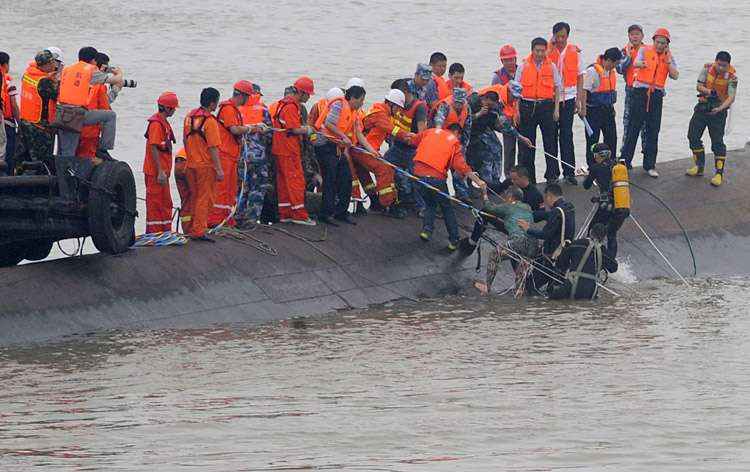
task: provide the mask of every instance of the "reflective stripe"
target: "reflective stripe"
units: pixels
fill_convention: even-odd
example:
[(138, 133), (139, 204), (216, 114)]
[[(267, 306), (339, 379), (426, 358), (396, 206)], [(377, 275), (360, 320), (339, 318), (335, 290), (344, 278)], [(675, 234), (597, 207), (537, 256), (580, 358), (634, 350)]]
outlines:
[(387, 195), (385, 194), (391, 193), (395, 191), (395, 186), (391, 185), (389, 185), (389, 186), (385, 188), (378, 191), (378, 195)]
[(612, 185), (614, 187), (627, 187), (629, 186), (629, 182), (625, 181), (616, 181), (618, 182), (613, 182)]
[(391, 132), (392, 137), (393, 136), (397, 136), (397, 135), (401, 129), (399, 126), (394, 126), (394, 127)]
[(370, 183), (364, 187), (366, 191), (367, 190), (372, 190), (376, 188), (376, 184), (374, 183)]
[(183, 222), (193, 221), (192, 220), (192, 216), (188, 215), (189, 216), (184, 216), (179, 219)]
[(234, 208), (233, 206), (225, 205), (214, 204), (213, 207), (214, 208), (230, 210)]
[(146, 221), (146, 225), (155, 225), (170, 224), (172, 220), (170, 219), (171, 220), (159, 221)]
[(304, 204), (301, 204), (292, 206), (291, 207), (292, 210), (296, 210), (304, 208)]
[(281, 207), (290, 207), (291, 205), (291, 203), (278, 203), (278, 206)]

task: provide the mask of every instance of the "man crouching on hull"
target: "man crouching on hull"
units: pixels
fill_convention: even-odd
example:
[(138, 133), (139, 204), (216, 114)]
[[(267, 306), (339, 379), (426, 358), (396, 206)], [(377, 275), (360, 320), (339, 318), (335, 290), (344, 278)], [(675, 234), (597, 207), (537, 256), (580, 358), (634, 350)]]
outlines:
[(617, 263), (615, 259), (609, 256), (607, 249), (603, 246), (603, 240), (607, 233), (606, 227), (602, 224), (596, 224), (591, 228), (589, 237), (573, 241), (564, 248), (557, 261), (557, 269), (559, 276), (548, 285), (547, 291), (549, 299), (573, 299), (578, 300), (583, 299), (594, 300), (598, 293), (598, 275), (603, 269), (610, 273), (617, 271)]

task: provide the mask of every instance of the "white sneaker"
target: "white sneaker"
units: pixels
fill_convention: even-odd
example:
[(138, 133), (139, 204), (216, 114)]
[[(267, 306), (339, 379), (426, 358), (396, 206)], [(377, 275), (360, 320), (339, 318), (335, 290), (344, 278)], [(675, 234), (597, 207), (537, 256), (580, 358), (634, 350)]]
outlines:
[(289, 218), (282, 218), (278, 221), (281, 223), (290, 223), (294, 221), (293, 219)]
[(309, 226), (315, 226), (318, 224), (313, 220), (309, 218), (308, 218), (304, 220), (299, 220), (293, 219), (289, 221), (294, 224)]
[(659, 177), (659, 173), (655, 170), (657, 169), (649, 169), (647, 172), (648, 175), (653, 178), (657, 178)]

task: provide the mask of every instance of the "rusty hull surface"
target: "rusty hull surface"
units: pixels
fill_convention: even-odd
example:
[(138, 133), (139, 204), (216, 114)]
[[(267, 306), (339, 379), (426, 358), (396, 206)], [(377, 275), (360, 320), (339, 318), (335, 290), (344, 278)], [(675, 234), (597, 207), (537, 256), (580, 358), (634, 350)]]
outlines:
[[(275, 257), (228, 238), (220, 238), (216, 244), (192, 243), (182, 247), (146, 248), (133, 250), (121, 256), (91, 255), (0, 269), (0, 345), (34, 342), (111, 329), (152, 328), (188, 328), (240, 322), (260, 323), (377, 304), (403, 298), (429, 297), (465, 291), (475, 275), (476, 257), (463, 259), (446, 251), (447, 235), (439, 219), (432, 243), (422, 243), (417, 236), (421, 224), (415, 217), (399, 220), (377, 215), (357, 219), (360, 225), (329, 228), (324, 242), (306, 242), (274, 229), (258, 228), (252, 235), (276, 248), (280, 254)], [(631, 181), (646, 187), (664, 199), (677, 214), (690, 235), (697, 260), (698, 275), (743, 275), (750, 272), (750, 223), (747, 183), (750, 179), (749, 153), (743, 150), (729, 153), (726, 184), (717, 190), (708, 184), (709, 175), (699, 180), (683, 176), (688, 159), (660, 164), (661, 179), (653, 180), (638, 169), (631, 172)], [(692, 263), (683, 236), (674, 220), (653, 198), (633, 188), (633, 214), (683, 275), (692, 275)], [(675, 277), (630, 221), (621, 230), (620, 255), (639, 278)], [(590, 209), (592, 192), (564, 185), (565, 196), (576, 203), (578, 224), (582, 223)], [(320, 240), (324, 229), (279, 225), (292, 233)], [(507, 277), (496, 284), (511, 284)]]

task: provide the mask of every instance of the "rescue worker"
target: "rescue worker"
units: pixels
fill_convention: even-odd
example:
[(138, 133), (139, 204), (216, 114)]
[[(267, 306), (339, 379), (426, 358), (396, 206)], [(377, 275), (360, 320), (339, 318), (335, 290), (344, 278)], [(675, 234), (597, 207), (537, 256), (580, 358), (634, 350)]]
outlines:
[(352, 176), (350, 164), (350, 148), (357, 145), (374, 156), (380, 157), (380, 153), (373, 148), (362, 133), (362, 121), (358, 112), (364, 103), (366, 92), (362, 85), (351, 85), (345, 92), (344, 97), (336, 98), (329, 103), (325, 113), (319, 117), (316, 125), (322, 129), (323, 136), (318, 139), (326, 142), (316, 149), (316, 155), (322, 171), (323, 181), (323, 205), (318, 221), (337, 226), (331, 219), (353, 225), (357, 224), (349, 216), (348, 209), (352, 193)]
[[(538, 255), (538, 244), (536, 240), (530, 237), (526, 233), (518, 224), (519, 220), (530, 221), (533, 217), (532, 210), (530, 206), (523, 202), (524, 194), (519, 187), (511, 187), (505, 193), (505, 202), (500, 204), (494, 204), (486, 201), (482, 210), (503, 220), (504, 231), (508, 236), (506, 247), (498, 246), (492, 251), (487, 265), (485, 282), (475, 282), (474, 286), (484, 295), (488, 294), (494, 281), (501, 258), (510, 256), (514, 271), (519, 267), (515, 260), (519, 256), (533, 260)], [(486, 226), (478, 220), (475, 225), (471, 236), (468, 240), (471, 245), (477, 246)]]
[(19, 92), (9, 73), (10, 67), (10, 56), (5, 52), (0, 52), (0, 75), (4, 79), (0, 83), (0, 102), (2, 110), (2, 120), (4, 124), (3, 128), (6, 136), (5, 153), (6, 171), (7, 175), (13, 175), (15, 164), (14, 160), (16, 147), (16, 138), (19, 115), (19, 109), (17, 99)]
[[(479, 177), (466, 163), (464, 159), (459, 138), (460, 129), (456, 122), (446, 129), (431, 128), (420, 133), (414, 140), (418, 145), (414, 161), (414, 175), (427, 184), (436, 188), (447, 195), (448, 189), (446, 180), (448, 169), (467, 177), (479, 187), (486, 196), (486, 184)], [(424, 185), (419, 185), (418, 189), (425, 203), (425, 207), (422, 230), (419, 235), (423, 241), (430, 241), (433, 232), (437, 206), (441, 208), (449, 239), (448, 251), (456, 251), (459, 240), (459, 230), (454, 207), (445, 195), (441, 195)]]
[(699, 74), (697, 85), (699, 103), (695, 106), (688, 130), (688, 138), (694, 161), (694, 166), (687, 170), (687, 176), (703, 176), (705, 161), (705, 152), (702, 139), (704, 132), (708, 128), (715, 165), (715, 173), (710, 182), (715, 187), (722, 185), (727, 152), (724, 137), (728, 111), (735, 101), (738, 81), (735, 68), (731, 65), (731, 55), (725, 51), (719, 51), (716, 56), (714, 63), (706, 64)]
[(552, 280), (548, 286), (547, 293), (549, 298), (555, 300), (568, 299), (579, 300), (593, 300), (597, 298), (599, 275), (603, 269), (610, 273), (617, 271), (617, 261), (609, 255), (602, 242), (607, 229), (601, 224), (592, 225), (589, 237), (575, 240), (566, 246), (560, 255), (556, 269), (556, 280)]
[[(433, 114), (433, 127), (445, 129), (453, 124), (458, 124), (460, 128), (460, 139), (462, 146), (462, 152), (465, 152), (470, 140), (471, 132), (471, 113), (467, 101), (467, 91), (463, 88), (453, 88), (451, 95), (435, 104)], [(456, 197), (462, 200), (468, 200), (470, 197), (469, 190), (464, 180), (454, 173), (452, 180)]]
[[(626, 86), (625, 91), (625, 97), (623, 107), (623, 133), (627, 132), (630, 116), (630, 112), (633, 100), (633, 85), (636, 69), (633, 65), (643, 44), (644, 33), (642, 27), (636, 23), (628, 27), (628, 42), (622, 49), (623, 60), (617, 66), (617, 70), (624, 78)], [(645, 139), (641, 128), (641, 145), (643, 154), (643, 145)], [(624, 133), (620, 153), (621, 156), (625, 140), (625, 135)]]
[(271, 114), (274, 127), (284, 131), (274, 131), (272, 146), (272, 151), (276, 164), (276, 188), (280, 221), (309, 226), (317, 225), (310, 217), (305, 207), (305, 194), (306, 184), (302, 164), (302, 138), (313, 133), (313, 127), (303, 123), (301, 109), (314, 93), (314, 84), (312, 79), (306, 76), (301, 76), (293, 84), (289, 94), (279, 101)]
[[(190, 225), (192, 217), (184, 212), (188, 207), (188, 203), (190, 200), (190, 191), (188, 179), (187, 162), (187, 154), (185, 148), (181, 147), (175, 154), (174, 161), (174, 174), (175, 182), (180, 198), (179, 223), (182, 228), (182, 233), (186, 234), (189, 233)], [(177, 230), (181, 229), (178, 226)]]
[(219, 153), (222, 143), (220, 131), (221, 126), (216, 118), (212, 113), (217, 109), (220, 101), (220, 92), (214, 88), (209, 87), (202, 90), (200, 98), (200, 107), (189, 112), (184, 121), (183, 138), (187, 159), (187, 173), (190, 196), (188, 203), (182, 207), (183, 221), (188, 221), (188, 234), (192, 239), (210, 242), (215, 241), (207, 235), (209, 214), (214, 203), (216, 183), (225, 179)]
[[(98, 148), (98, 144), (101, 132), (101, 125), (98, 124), (82, 126), (78, 147), (75, 153), (76, 157), (94, 159)], [(107, 85), (103, 83), (90, 86), (89, 99), (87, 106), (87, 110), (111, 110), (111, 104), (116, 98), (118, 90), (116, 89), (109, 90)], [(105, 53), (98, 52), (95, 60), (95, 64), (98, 70), (105, 72), (109, 65), (110, 58)]]
[(143, 166), (143, 171), (145, 178), (146, 200), (146, 233), (157, 233), (171, 231), (173, 205), (170, 188), (169, 179), (172, 168), (172, 151), (173, 145), (176, 141), (173, 130), (167, 119), (173, 116), (179, 105), (178, 96), (173, 92), (168, 91), (161, 94), (157, 100), (158, 111), (149, 118), (145, 135), (146, 141), (146, 148)]
[(658, 28), (653, 36), (653, 44), (639, 49), (636, 59), (632, 66), (636, 68), (633, 84), (633, 92), (628, 127), (625, 132), (625, 139), (621, 156), (625, 160), (628, 167), (632, 167), (632, 162), (639, 131), (643, 128), (646, 141), (643, 145), (644, 149), (643, 169), (653, 178), (660, 177), (655, 167), (658, 150), (658, 141), (661, 123), (663, 101), (667, 78), (677, 80), (679, 76), (678, 66), (670, 50), (670, 32), (664, 28)]
[[(386, 95), (383, 101), (374, 104), (363, 118), (363, 133), (373, 150), (380, 151), (383, 143), (387, 138), (408, 142), (413, 138), (413, 134), (402, 129), (394, 124), (394, 118), (398, 113), (403, 112), (406, 101), (404, 93), (400, 90), (391, 89)], [(390, 207), (397, 199), (394, 170), (384, 163), (371, 156), (353, 150), (351, 155), (364, 189), (371, 201), (370, 209), (382, 211)], [(370, 177), (370, 173), (375, 174), (375, 181)]]
[(253, 84), (246, 80), (240, 80), (234, 84), (231, 98), (221, 103), (218, 108), (217, 115), (222, 143), (219, 152), (224, 178), (215, 188), (214, 204), (209, 214), (208, 223), (211, 227), (223, 224), (232, 227), (236, 225), (233, 214), (237, 204), (238, 186), (238, 164), (243, 142), (243, 136), (257, 128), (243, 125), (243, 118), (239, 107), (244, 106), (247, 102), (250, 96), (254, 94)]
[(628, 172), (624, 163), (615, 162), (611, 149), (606, 143), (597, 143), (592, 146), (593, 162), (589, 169), (589, 173), (583, 183), (584, 189), (589, 190), (595, 182), (598, 187), (599, 195), (592, 200), (599, 206), (591, 222), (591, 226), (601, 223), (606, 227), (607, 246), (610, 257), (615, 258), (618, 252), (617, 233), (630, 213), (630, 198)]
[[(110, 84), (114, 86), (123, 86), (123, 75), (120, 69), (114, 68), (112, 73), (102, 72), (96, 68), (95, 61), (98, 51), (92, 47), (84, 47), (78, 53), (78, 62), (64, 68), (61, 76), (58, 96), (56, 122), (65, 114), (66, 110), (83, 113), (82, 125), (102, 124), (102, 128), (99, 148), (96, 153), (97, 157), (106, 160), (113, 160), (108, 151), (114, 149), (116, 130), (116, 113), (111, 110), (86, 110), (91, 86), (98, 84)], [(74, 156), (80, 137), (80, 129), (69, 129), (59, 128), (58, 133), (58, 156)]]
[(562, 189), (559, 184), (553, 183), (546, 186), (544, 193), (545, 210), (537, 210), (533, 212), (533, 222), (546, 221), (543, 229), (531, 228), (529, 221), (521, 220), (517, 223), (530, 237), (542, 240), (542, 254), (535, 262), (536, 267), (533, 272), (533, 288), (539, 291), (550, 281), (557, 260), (567, 241), (573, 240), (575, 236), (575, 206), (564, 199)]
[(411, 92), (415, 98), (424, 101), (429, 107), (430, 103), (427, 99), (426, 95), (427, 91), (427, 86), (433, 78), (433, 71), (431, 66), (423, 63), (419, 63), (416, 70), (413, 78), (408, 81), (409, 87)]
[(465, 90), (467, 95), (471, 94), (473, 90), (472, 86), (464, 80), (465, 73), (465, 69), (463, 65), (459, 63), (452, 63), (448, 70), (449, 78), (450, 79), (446, 82), (450, 92), (458, 88)]
[[(308, 121), (310, 125), (314, 127), (316, 131), (322, 131), (322, 130), (315, 128), (315, 124), (320, 116), (320, 115), (324, 113), (329, 102), (333, 100), (344, 96), (344, 91), (338, 87), (333, 87), (326, 92), (325, 96), (316, 102), (311, 109), (308, 116)], [(313, 134), (311, 137), (315, 142), (317, 134)]]
[(238, 227), (245, 227), (254, 222), (260, 221), (263, 207), (268, 192), (272, 187), (270, 164), (270, 150), (272, 134), (270, 130), (272, 123), (270, 112), (267, 106), (263, 103), (261, 90), (259, 86), (253, 83), (253, 93), (249, 98), (247, 103), (239, 108), (242, 115), (243, 125), (253, 128), (251, 133), (246, 134), (241, 156), (243, 164), (238, 170), (240, 196), (238, 200), (235, 217)]
[[(500, 48), (499, 57), (502, 67), (494, 72), (491, 81), (491, 85), (497, 85), (508, 86), (515, 76), (517, 67), (517, 53), (515, 48), (511, 44), (506, 44)], [(516, 164), (516, 153), (517, 145), (515, 136), (508, 134), (503, 134), (502, 140), (503, 150), (503, 160), (504, 176), (507, 179), (513, 166)], [(519, 123), (518, 109), (516, 105), (517, 101), (515, 96), (506, 89), (505, 93), (500, 95), (504, 105), (504, 112), (513, 119), (514, 126), (518, 127)], [(503, 99), (503, 95), (507, 96), (509, 100), (507, 102)], [(517, 89), (520, 91), (520, 84)]]
[(584, 66), (580, 56), (581, 49), (568, 41), (571, 29), (570, 24), (563, 22), (558, 22), (553, 27), (552, 32), (553, 36), (549, 47), (548, 58), (557, 68), (561, 75), (562, 85), (559, 98), (560, 103), (559, 110), (559, 118), (557, 122), (557, 138), (559, 142), (559, 149), (561, 161), (569, 165), (562, 165), (562, 170), (565, 181), (571, 185), (578, 185), (575, 176), (575, 154), (573, 134), (572, 128), (575, 114), (585, 107), (585, 103), (580, 101), (581, 92), (583, 85)]
[[(559, 164), (557, 158), (558, 151), (557, 140), (557, 122), (560, 116), (560, 99), (562, 95), (562, 81), (557, 66), (547, 58), (547, 41), (542, 38), (535, 38), (531, 44), (531, 54), (517, 67), (515, 80), (522, 85), (522, 97), (519, 104), (519, 130), (522, 135), (530, 139), (532, 146), (536, 145), (536, 131), (537, 127), (541, 128), (546, 164), (545, 179), (549, 182), (554, 182), (558, 180), (560, 173)], [(519, 163), (528, 169), (533, 183), (536, 183), (535, 147), (519, 148)]]
[(16, 161), (46, 161), (49, 168), (54, 169), (52, 158), (54, 148), (55, 132), (50, 126), (55, 117), (58, 88), (58, 69), (61, 59), (47, 49), (36, 54), (34, 60), (29, 63), (22, 77), (21, 90), (19, 130), (19, 138), (17, 144)]
[(431, 76), (429, 81), (424, 87), (424, 99), (428, 106), (432, 108), (435, 103), (448, 97), (451, 93), (452, 88), (444, 77), (447, 67), (447, 58), (443, 52), (435, 52), (430, 56), (429, 63), (431, 70)]
[(590, 129), (586, 133), (586, 141), (587, 145), (586, 156), (587, 167), (591, 167), (594, 162), (591, 150), (594, 145), (599, 142), (599, 137), (603, 136), (604, 143), (612, 150), (617, 148), (617, 129), (615, 119), (615, 110), (614, 105), (617, 99), (617, 93), (616, 86), (617, 82), (615, 67), (623, 56), (619, 48), (614, 47), (606, 50), (595, 63), (588, 67), (585, 72), (583, 86), (580, 97), (583, 105), (579, 108), (579, 116), (588, 122)]
[[(417, 97), (407, 79), (398, 79), (391, 84), (391, 88), (401, 90), (404, 94), (406, 99), (404, 111), (394, 116), (394, 124), (406, 133), (418, 134), (427, 128), (428, 110), (426, 103)], [(402, 174), (398, 173), (395, 176), (399, 199), (398, 204), (390, 206), (390, 215), (397, 218), (404, 218), (406, 214), (405, 204), (414, 204), (418, 208), (424, 205), (412, 182)], [(413, 168), (413, 160), (416, 149), (416, 144), (398, 139), (394, 139), (383, 157), (389, 162), (412, 174)]]
[(509, 174), (509, 178), (499, 184), (489, 186), (495, 193), (502, 194), (514, 185), (523, 192), (523, 196), (522, 201), (530, 206), (533, 211), (544, 208), (544, 198), (535, 185), (531, 182), (529, 172), (525, 167), (519, 166), (514, 166)]
[(503, 111), (499, 96), (504, 86), (496, 85), (481, 89), (478, 93), (472, 94), (469, 104), (472, 117), (471, 137), (467, 149), (467, 156), (469, 164), (472, 168), (477, 169), (482, 179), (489, 184), (496, 184), (501, 181), (502, 167), (502, 146), (495, 132), (513, 135), (526, 146), (531, 146), (531, 140), (522, 135), (512, 126), (512, 121)]

